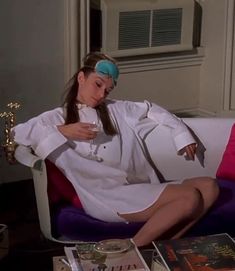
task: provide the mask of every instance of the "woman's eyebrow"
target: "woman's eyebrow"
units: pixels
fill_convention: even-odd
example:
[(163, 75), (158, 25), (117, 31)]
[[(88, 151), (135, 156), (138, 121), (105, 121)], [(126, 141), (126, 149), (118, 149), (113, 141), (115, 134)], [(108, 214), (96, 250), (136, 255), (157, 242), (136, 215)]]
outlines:
[[(103, 83), (106, 83), (106, 81), (102, 76), (98, 75), (96, 75), (96, 79), (100, 79)], [(112, 84), (113, 85), (107, 88), (114, 89), (115, 86)]]
[(98, 75), (96, 75), (96, 79), (100, 79), (101, 81), (105, 82), (105, 80), (102, 76)]

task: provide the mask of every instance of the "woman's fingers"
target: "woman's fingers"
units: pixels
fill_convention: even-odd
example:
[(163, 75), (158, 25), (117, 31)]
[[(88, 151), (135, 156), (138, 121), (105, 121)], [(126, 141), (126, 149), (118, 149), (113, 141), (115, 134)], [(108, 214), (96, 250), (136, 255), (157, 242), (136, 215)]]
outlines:
[(97, 131), (93, 131), (93, 130), (96, 126), (95, 124), (78, 122), (76, 123), (74, 123), (66, 125), (62, 125), (58, 126), (58, 130), (66, 137), (72, 140), (89, 140), (94, 139), (97, 135)]
[(191, 160), (194, 160), (195, 159), (196, 145), (197, 144), (191, 144), (185, 147), (186, 156)]

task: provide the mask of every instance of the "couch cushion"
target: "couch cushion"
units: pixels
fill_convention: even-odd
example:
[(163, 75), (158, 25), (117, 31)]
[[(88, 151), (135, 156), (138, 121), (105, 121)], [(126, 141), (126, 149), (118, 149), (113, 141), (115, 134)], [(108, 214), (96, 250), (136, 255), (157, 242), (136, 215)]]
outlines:
[(60, 206), (54, 213), (52, 220), (53, 222), (53, 235), (57, 237), (60, 236), (68, 240), (74, 240), (87, 241), (94, 242), (106, 239), (115, 238), (130, 238), (134, 236), (137, 232), (143, 225), (143, 222), (134, 222), (130, 223), (120, 222), (107, 222), (94, 218), (87, 214), (86, 214), (84, 210), (80, 208), (76, 208), (72, 206)]
[(235, 123), (232, 127), (229, 139), (225, 150), (220, 164), (219, 166), (216, 174), (217, 178), (220, 178), (228, 180), (234, 180), (235, 182)]

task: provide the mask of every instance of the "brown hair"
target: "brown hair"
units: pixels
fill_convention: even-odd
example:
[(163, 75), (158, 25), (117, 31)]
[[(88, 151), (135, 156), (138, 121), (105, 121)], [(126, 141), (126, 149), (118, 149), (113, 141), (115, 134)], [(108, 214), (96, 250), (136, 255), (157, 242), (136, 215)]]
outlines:
[[(79, 114), (77, 107), (77, 95), (79, 84), (77, 78), (79, 71), (83, 71), (86, 76), (95, 71), (94, 70), (95, 66), (98, 61), (106, 59), (116, 64), (114, 59), (102, 53), (96, 52), (94, 53), (88, 53), (83, 60), (84, 66), (77, 72), (73, 76), (68, 83), (66, 89), (64, 96), (64, 100), (62, 104), (65, 108), (66, 112), (65, 120), (65, 124), (74, 123), (80, 121)], [(104, 130), (107, 135), (114, 135), (118, 133), (115, 127), (110, 118), (107, 106), (104, 102), (95, 107), (97, 113), (100, 118), (103, 125)]]

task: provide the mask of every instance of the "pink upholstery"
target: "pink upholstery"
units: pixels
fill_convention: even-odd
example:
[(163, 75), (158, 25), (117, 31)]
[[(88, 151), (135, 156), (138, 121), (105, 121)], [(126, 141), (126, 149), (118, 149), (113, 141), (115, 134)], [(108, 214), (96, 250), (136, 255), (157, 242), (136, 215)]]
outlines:
[(48, 183), (48, 197), (51, 204), (54, 205), (62, 201), (65, 201), (69, 203), (73, 206), (78, 208), (82, 208), (82, 205), (78, 196), (77, 195), (75, 190), (70, 182), (63, 174), (53, 163), (48, 160), (46, 160), (47, 173)]
[(217, 178), (229, 180), (234, 180), (235, 182), (235, 124), (233, 124), (228, 142), (222, 158), (221, 162), (219, 166), (216, 174)]

